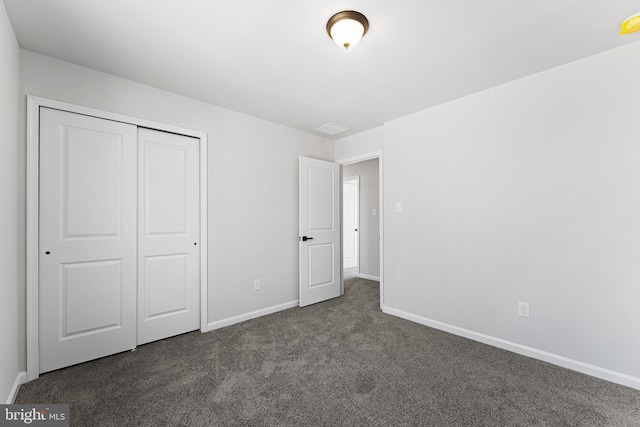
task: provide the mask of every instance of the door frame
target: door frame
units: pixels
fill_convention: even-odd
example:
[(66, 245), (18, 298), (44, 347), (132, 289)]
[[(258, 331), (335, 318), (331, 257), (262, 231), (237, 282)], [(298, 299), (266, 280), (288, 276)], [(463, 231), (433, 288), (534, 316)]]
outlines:
[[(357, 223), (357, 233), (359, 233), (360, 227), (360, 175), (342, 177), (342, 189), (341, 193), (342, 197), (342, 222), (344, 222), (344, 212), (345, 208), (344, 200), (344, 192), (345, 182), (355, 182), (357, 198), (356, 205), (357, 203), (357, 216), (358, 214)], [(360, 234), (358, 234), (358, 238), (356, 240), (356, 251), (357, 263), (358, 275), (360, 271), (360, 240), (359, 238)], [(344, 270), (344, 241), (342, 241), (342, 248), (343, 256), (342, 261)], [(342, 225), (342, 234), (343, 238), (340, 240), (343, 240), (344, 236), (344, 223)]]
[(39, 351), (38, 310), (39, 280), (38, 276), (39, 256), (39, 153), (40, 107), (46, 107), (113, 121), (121, 122), (152, 129), (194, 137), (199, 139), (200, 221), (200, 331), (206, 333), (208, 321), (208, 279), (207, 260), (208, 256), (207, 203), (207, 169), (208, 135), (203, 132), (91, 108), (31, 95), (27, 95), (27, 167), (26, 196), (27, 200), (26, 221), (26, 305), (27, 382), (39, 378)]
[[(384, 236), (384, 209), (381, 208), (384, 206), (383, 175), (383, 152), (380, 150), (335, 160), (335, 162), (342, 166), (378, 158), (379, 162), (379, 207), (378, 211), (379, 215), (380, 251), (380, 309), (384, 309)], [(342, 279), (342, 287), (344, 290), (344, 276)], [(341, 245), (343, 245), (342, 236), (341, 237)], [(342, 222), (342, 211), (341, 213), (341, 224)]]

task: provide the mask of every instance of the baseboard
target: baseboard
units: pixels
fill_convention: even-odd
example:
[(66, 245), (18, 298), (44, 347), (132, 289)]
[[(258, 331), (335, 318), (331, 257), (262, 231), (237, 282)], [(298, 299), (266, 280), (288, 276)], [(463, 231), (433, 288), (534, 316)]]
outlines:
[(486, 344), (559, 366), (608, 381), (640, 390), (640, 378), (596, 366), (537, 349), (458, 327), (384, 306), (382, 312), (392, 315), (430, 327)]
[(298, 307), (300, 301), (296, 300), (290, 302), (270, 307), (263, 309), (240, 315), (221, 320), (208, 323), (207, 327), (207, 331), (211, 331), (235, 324), (245, 321), (260, 317), (294, 307)]
[(12, 404), (14, 403), (19, 390), (20, 385), (26, 383), (27, 376), (27, 372), (19, 372), (16, 377), (16, 378), (7, 398), (6, 404)]
[(369, 280), (380, 282), (380, 277), (376, 276), (366, 275), (368, 274), (363, 274), (359, 273), (357, 276), (357, 277)]

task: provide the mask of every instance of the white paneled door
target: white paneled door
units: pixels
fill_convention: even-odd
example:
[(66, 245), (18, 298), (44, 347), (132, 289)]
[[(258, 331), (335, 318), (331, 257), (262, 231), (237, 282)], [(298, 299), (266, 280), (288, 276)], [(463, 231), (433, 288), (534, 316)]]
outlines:
[(140, 128), (134, 125), (41, 107), (40, 119), (39, 263), (38, 316), (39, 372), (46, 372), (134, 348), (138, 345), (198, 329), (200, 300), (199, 253), (199, 139)]
[(39, 269), (39, 324), (40, 372), (46, 372), (136, 347), (136, 197), (137, 167), (136, 162), (137, 126), (44, 108), (41, 112), (40, 132)]
[(343, 269), (358, 267), (359, 255), (359, 177), (353, 177), (351, 178), (345, 178), (343, 182)]
[(138, 283), (138, 345), (175, 335), (199, 329), (199, 171), (199, 139), (149, 129), (139, 128), (139, 160)]
[(340, 190), (341, 182), (339, 164), (304, 157), (300, 157), (299, 166), (299, 306), (305, 306), (340, 296), (341, 290), (340, 211)]

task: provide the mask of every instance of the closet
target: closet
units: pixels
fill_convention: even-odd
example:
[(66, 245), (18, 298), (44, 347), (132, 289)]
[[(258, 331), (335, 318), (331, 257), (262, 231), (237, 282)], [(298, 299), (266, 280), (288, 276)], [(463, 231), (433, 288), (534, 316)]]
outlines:
[(39, 128), (38, 287), (38, 326), (39, 372), (46, 372), (134, 348), (138, 345), (199, 329), (200, 325), (200, 210), (199, 139), (141, 127), (131, 124), (49, 108), (41, 107)]

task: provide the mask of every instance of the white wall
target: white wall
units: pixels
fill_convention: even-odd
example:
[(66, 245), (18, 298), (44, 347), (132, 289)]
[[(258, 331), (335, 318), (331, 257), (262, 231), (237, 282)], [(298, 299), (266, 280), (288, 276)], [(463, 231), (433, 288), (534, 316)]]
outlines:
[[(634, 377), (640, 387), (640, 180), (640, 41), (387, 123), (384, 128), (385, 224), (385, 304), (390, 308), (425, 319), (434, 320)], [(516, 315), (517, 301), (530, 302), (531, 318), (525, 319)], [(395, 202), (403, 202), (403, 213), (394, 213)]]
[[(379, 162), (378, 158), (343, 166), (342, 173), (344, 177), (359, 176), (359, 196), (360, 200), (359, 209), (359, 274), (379, 278), (380, 274), (380, 229), (379, 182)], [(373, 209), (376, 209), (376, 215), (373, 215)]]
[(19, 280), (17, 262), (18, 235), (17, 233), (18, 217), (18, 107), (19, 69), (19, 48), (6, 12), (4, 3), (0, 2), (0, 56), (2, 63), (0, 70), (0, 128), (2, 132), (0, 145), (2, 150), (0, 158), (0, 228), (1, 243), (0, 248), (0, 330), (0, 403), (6, 403), (20, 369), (19, 357), (18, 318), (18, 289), (24, 287), (24, 280)]
[[(31, 52), (21, 50), (21, 111), (25, 111), (26, 94), (30, 94), (206, 132), (209, 139), (209, 323), (298, 300), (298, 157), (303, 155), (331, 161), (334, 156), (333, 144), (329, 140), (249, 116)], [(23, 147), (20, 153), (19, 174), (25, 175), (25, 153)], [(23, 287), (20, 292), (21, 317), (24, 318), (25, 292)], [(262, 279), (262, 291), (254, 291), (252, 287), (256, 278)], [(25, 238), (24, 218), (20, 225), (20, 240)], [(24, 194), (21, 194), (20, 217), (24, 216)], [(25, 129), (25, 113), (20, 115), (20, 127)], [(20, 138), (22, 147), (25, 139), (24, 129)], [(24, 257), (21, 253), (21, 264), (24, 268)], [(25, 360), (23, 343), (22, 365)], [(24, 324), (20, 330), (24, 336)]]
[(335, 146), (335, 160), (338, 162), (349, 159), (353, 157), (381, 151), (382, 149), (384, 134), (384, 128), (382, 126), (344, 138), (338, 139), (334, 142)]

